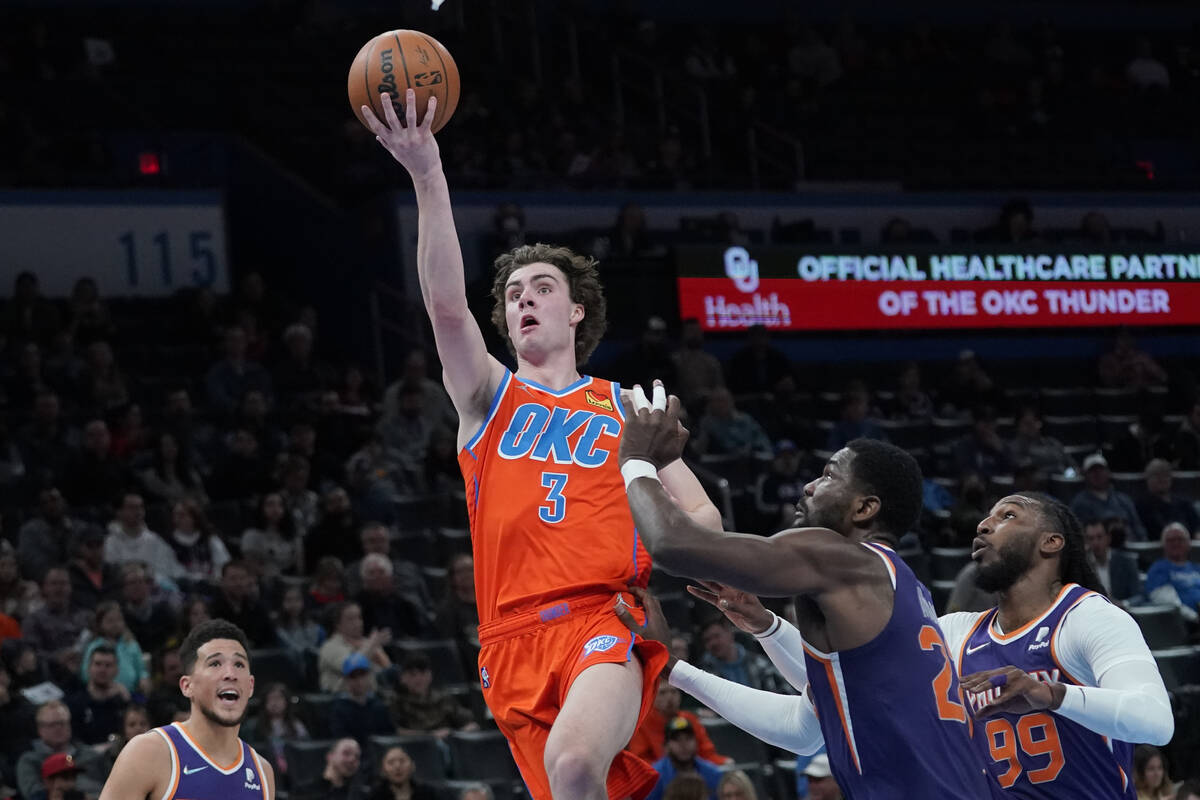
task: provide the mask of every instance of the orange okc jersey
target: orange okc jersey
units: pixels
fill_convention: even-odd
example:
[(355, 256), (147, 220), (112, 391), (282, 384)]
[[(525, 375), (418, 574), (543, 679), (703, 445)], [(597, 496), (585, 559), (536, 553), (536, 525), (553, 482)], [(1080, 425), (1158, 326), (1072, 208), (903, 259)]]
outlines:
[(634, 581), (644, 586), (649, 576), (650, 559), (635, 530), (619, 468), (618, 448), (623, 421), (619, 384), (586, 376), (562, 390), (555, 391), (506, 372), (484, 422), (457, 457), (465, 480), (475, 562), (476, 590), (481, 624), (566, 597), (619, 591)]

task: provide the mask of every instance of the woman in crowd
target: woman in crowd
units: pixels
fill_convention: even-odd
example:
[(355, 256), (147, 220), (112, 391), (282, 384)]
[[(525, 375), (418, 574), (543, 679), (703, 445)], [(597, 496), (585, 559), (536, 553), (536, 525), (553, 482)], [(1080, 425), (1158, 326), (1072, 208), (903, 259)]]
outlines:
[(380, 763), (379, 777), (368, 796), (368, 800), (437, 800), (438, 795), (436, 791), (414, 779), (415, 765), (412, 759), (402, 747), (394, 746), (386, 750)]
[(105, 642), (116, 650), (118, 670), (116, 680), (131, 692), (145, 694), (150, 689), (150, 679), (140, 645), (127, 626), (120, 605), (114, 601), (103, 601), (97, 605), (90, 631), (84, 633), (86, 637), (90, 632), (91, 637), (84, 649), (81, 662), (81, 677), (84, 682), (88, 680), (87, 669), (92, 651)]
[(199, 504), (190, 499), (182, 499), (175, 503), (172, 510), (173, 532), (167, 540), (181, 565), (186, 571), (186, 579), (192, 584), (205, 584), (216, 586), (220, 581), (221, 569), (231, 558), (229, 551), (214, 529)]
[(1138, 745), (1134, 752), (1135, 785), (1138, 800), (1173, 800), (1175, 796), (1175, 785), (1171, 780), (1167, 770), (1165, 758), (1159, 748), (1149, 745)]
[(264, 577), (273, 578), (282, 574), (289, 575), (303, 574), (303, 556), (294, 521), (287, 512), (280, 493), (271, 492), (262, 498), (255, 526), (244, 533), (241, 542), (243, 556), (261, 568), (261, 573)]
[(243, 739), (258, 745), (268, 745), (277, 774), (286, 778), (288, 770), (284, 743), (289, 740), (308, 740), (312, 738), (303, 722), (296, 716), (291, 696), (286, 686), (281, 683), (272, 683), (267, 686), (260, 713), (248, 721), (241, 735)]

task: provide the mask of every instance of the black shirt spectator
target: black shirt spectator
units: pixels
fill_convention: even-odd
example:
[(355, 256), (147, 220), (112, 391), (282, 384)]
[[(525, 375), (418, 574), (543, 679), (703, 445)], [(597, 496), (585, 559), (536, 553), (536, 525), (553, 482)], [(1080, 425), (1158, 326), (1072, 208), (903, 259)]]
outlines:
[(55, 392), (47, 391), (38, 394), (34, 399), (31, 422), (17, 433), (17, 441), (25, 465), (28, 480), (33, 484), (54, 482), (64, 477), (73, 456), (71, 431), (62, 418), (61, 403), (59, 396)]
[(84, 425), (83, 450), (70, 466), (66, 482), (68, 487), (67, 495), (75, 506), (109, 510), (113, 501), (133, 484), (133, 475), (127, 464), (116, 459), (111, 452), (111, 437), (107, 423), (101, 419), (92, 419)]
[(73, 729), (78, 739), (87, 744), (99, 744), (108, 741), (109, 737), (121, 732), (123, 711), (130, 699), (128, 691), (115, 680), (117, 672), (117, 659), (115, 651), (110, 645), (104, 644), (92, 650), (87, 668), (88, 682), (84, 688), (68, 696), (66, 701), (71, 713)]
[(255, 434), (247, 428), (239, 427), (226, 439), (226, 452), (219, 458), (209, 483), (209, 494), (215, 500), (240, 500), (249, 495), (259, 494), (272, 488), (269, 462), (262, 452), (259, 441)]
[(343, 666), (345, 691), (338, 694), (333, 701), (329, 713), (329, 731), (332, 736), (337, 738), (350, 737), (364, 747), (370, 736), (394, 734), (395, 728), (390, 719), (387, 707), (369, 687), (371, 672), (371, 664), (363, 654), (355, 652), (346, 657)]
[(154, 599), (151, 594), (155, 581), (143, 563), (132, 562), (121, 566), (121, 607), (127, 626), (145, 652), (156, 652), (167, 643), (174, 633), (178, 623), (176, 614), (166, 601)]
[(246, 391), (257, 390), (269, 395), (271, 391), (271, 380), (265, 369), (258, 363), (247, 359), (247, 333), (241, 326), (230, 326), (225, 333), (225, 357), (213, 365), (206, 375), (205, 384), (209, 402), (217, 412), (232, 414), (237, 408)]
[(1176, 522), (1183, 524), (1193, 535), (1200, 530), (1200, 520), (1193, 505), (1189, 500), (1171, 494), (1172, 476), (1170, 463), (1164, 459), (1156, 458), (1147, 463), (1145, 471), (1146, 490), (1135, 502), (1138, 516), (1149, 535), (1162, 531), (1169, 523)]
[(284, 358), (276, 367), (273, 374), (273, 387), (279, 398), (281, 407), (285, 409), (308, 406), (315, 400), (317, 394), (330, 383), (328, 372), (317, 364), (313, 356), (313, 332), (305, 325), (298, 323), (289, 326), (283, 333), (283, 342), (287, 352)]
[(40, 491), (38, 515), (25, 522), (18, 531), (18, 561), (23, 577), (40, 582), (49, 567), (65, 563), (69, 559), (72, 536), (83, 527), (81, 523), (68, 515), (66, 502), (58, 488), (50, 487)]
[(73, 543), (73, 556), (67, 567), (72, 588), (72, 602), (77, 607), (92, 611), (100, 601), (115, 599), (120, 595), (122, 580), (120, 566), (103, 561), (105, 533), (98, 525), (87, 524), (82, 526)]
[(954, 449), (955, 468), (962, 473), (975, 472), (989, 478), (998, 475), (1012, 474), (1013, 466), (1007, 447), (997, 434), (995, 410), (986, 406), (976, 409), (973, 413), (973, 424), (972, 431), (958, 441)]
[(305, 555), (307, 571), (311, 572), (320, 559), (327, 556), (335, 557), (347, 564), (362, 552), (359, 545), (361, 521), (352, 508), (348, 492), (339, 486), (327, 491), (322, 499), (322, 510), (318, 520), (305, 536)]
[(48, 343), (51, 338), (62, 326), (61, 314), (54, 303), (41, 295), (39, 281), (35, 273), (23, 271), (15, 277), (12, 299), (5, 305), (3, 314), (0, 318), (0, 330), (6, 333), (14, 340), (28, 339), (43, 344)]
[(428, 632), (430, 621), (424, 606), (415, 606), (399, 593), (393, 579), (393, 568), (391, 560), (387, 556), (379, 554), (369, 554), (363, 559), (361, 568), (362, 590), (355, 598), (362, 610), (364, 629), (369, 630), (390, 630), (393, 637), (410, 637), (419, 638)]
[(268, 610), (258, 598), (258, 592), (253, 577), (245, 564), (237, 561), (231, 561), (225, 565), (222, 571), (221, 589), (212, 603), (212, 616), (230, 621), (239, 626), (246, 635), (252, 648), (271, 647), (276, 641)]
[(1174, 435), (1174, 449), (1177, 468), (1183, 470), (1200, 470), (1200, 398), (1190, 405), (1188, 413)]
[(790, 372), (791, 366), (789, 361), (782, 351), (772, 345), (768, 329), (761, 324), (752, 326), (748, 329), (748, 343), (732, 355), (725, 371), (727, 383), (741, 393), (759, 393), (771, 391), (779, 379)]

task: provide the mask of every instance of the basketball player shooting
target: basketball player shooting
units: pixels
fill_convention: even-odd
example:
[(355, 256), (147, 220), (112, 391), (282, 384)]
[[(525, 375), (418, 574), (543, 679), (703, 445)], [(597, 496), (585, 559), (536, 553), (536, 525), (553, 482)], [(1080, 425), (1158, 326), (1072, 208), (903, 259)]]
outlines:
[[(499, 257), (495, 263), (493, 320), (517, 360), (515, 374), (487, 352), (483, 336), (468, 308), (462, 254), (455, 229), (448, 186), (430, 123), (437, 114), (433, 96), (419, 125), (412, 90), (407, 91), (402, 125), (386, 93), (382, 97), (382, 122), (365, 106), (360, 109), (369, 129), (411, 176), (418, 205), (417, 269), (423, 300), (432, 324), (446, 388), (460, 417), (458, 462), (464, 475), (475, 562), (481, 648), (479, 667), (484, 696), (534, 798), (585, 800), (644, 796), (657, 781), (655, 770), (623, 749), (656, 696), (656, 679), (668, 655), (660, 644), (637, 639), (610, 613), (614, 601), (636, 605), (626, 587), (647, 584), (651, 564), (631, 519), (615, 454), (624, 423), (619, 384), (579, 374), (605, 329), (605, 302), (594, 262), (567, 249), (545, 245), (522, 246)], [(711, 503), (684, 463), (676, 458), (658, 474), (684, 513), (711, 514)]]
[(181, 693), (192, 702), (189, 720), (154, 729), (131, 739), (116, 760), (99, 800), (176, 800), (272, 800), (276, 794), (273, 768), (238, 736), (254, 687), (245, 635), (235, 624), (217, 618), (193, 627), (179, 648), (184, 676), (180, 678)]

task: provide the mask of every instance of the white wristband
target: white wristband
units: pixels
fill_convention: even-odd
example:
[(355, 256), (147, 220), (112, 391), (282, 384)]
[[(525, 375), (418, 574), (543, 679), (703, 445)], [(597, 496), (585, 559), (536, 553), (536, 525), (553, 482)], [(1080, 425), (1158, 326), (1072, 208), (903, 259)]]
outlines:
[(647, 461), (639, 459), (630, 459), (620, 466), (620, 471), (622, 476), (627, 490), (635, 478), (643, 477), (651, 478), (661, 482), (658, 476), (656, 467), (651, 463)]

